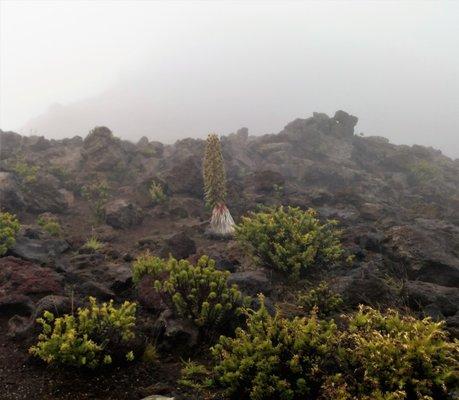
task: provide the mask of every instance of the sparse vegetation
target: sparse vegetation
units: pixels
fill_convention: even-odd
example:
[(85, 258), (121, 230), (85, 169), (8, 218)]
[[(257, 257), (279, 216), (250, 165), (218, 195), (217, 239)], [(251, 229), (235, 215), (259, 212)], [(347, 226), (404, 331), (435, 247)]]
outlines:
[(104, 208), (108, 200), (109, 196), (109, 187), (106, 181), (100, 181), (90, 184), (86, 185), (82, 187), (82, 195), (90, 204), (93, 214), (97, 221), (103, 221), (104, 217)]
[(417, 163), (410, 166), (409, 171), (409, 176), (410, 180), (414, 183), (423, 185), (435, 180), (439, 179), (441, 176), (441, 171), (433, 164), (427, 161), (423, 160)]
[(10, 213), (6, 212), (0, 212), (0, 257), (6, 254), (7, 250), (13, 246), (16, 242), (15, 237), (18, 232), (20, 228), (20, 224), (16, 216)]
[(231, 237), (234, 233), (234, 221), (225, 203), (227, 194), (226, 183), (226, 175), (220, 141), (216, 134), (210, 134), (207, 139), (203, 164), (203, 172), (204, 188), (206, 204), (212, 208), (212, 214), (209, 232), (213, 235), (219, 237)]
[(236, 236), (238, 241), (246, 247), (259, 263), (296, 277), (305, 272), (312, 266), (326, 267), (340, 259), (343, 253), (339, 238), (340, 233), (336, 226), (336, 221), (329, 220), (324, 223), (320, 222), (315, 211), (311, 209), (304, 211), (298, 208), (281, 206), (277, 208), (271, 208), (243, 217), (242, 222), (236, 227)]
[(152, 201), (152, 204), (155, 205), (164, 203), (167, 199), (167, 195), (165, 193), (162, 185), (156, 182), (152, 182), (152, 183), (149, 189), (149, 193)]
[(37, 182), (37, 176), (39, 169), (39, 167), (35, 165), (31, 165), (31, 164), (22, 160), (18, 160), (13, 166), (13, 170), (20, 178), (23, 184), (29, 184)]
[(30, 353), (40, 358), (48, 364), (60, 364), (77, 367), (85, 367), (94, 368), (104, 364), (110, 364), (116, 361), (131, 361), (135, 358), (131, 346), (135, 336), (136, 304), (127, 301), (117, 308), (112, 301), (98, 305), (94, 298), (89, 297), (90, 304), (88, 308), (78, 308), (76, 315), (65, 315), (61, 317), (55, 317), (51, 312), (47, 311), (37, 321), (42, 327), (42, 332), (38, 338), (38, 343), (30, 348)]
[(37, 224), (39, 225), (47, 232), (51, 235), (57, 237), (60, 235), (61, 229), (59, 222), (56, 217), (48, 215), (41, 215), (37, 220)]

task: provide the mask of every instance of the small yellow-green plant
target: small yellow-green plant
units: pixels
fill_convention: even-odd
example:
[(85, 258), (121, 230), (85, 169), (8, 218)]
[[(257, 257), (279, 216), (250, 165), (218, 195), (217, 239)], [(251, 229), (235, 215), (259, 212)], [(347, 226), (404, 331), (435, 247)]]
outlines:
[(134, 284), (138, 284), (144, 275), (148, 275), (155, 279), (155, 280), (159, 278), (161, 274), (168, 271), (167, 261), (153, 255), (147, 250), (145, 253), (138, 256), (132, 265), (132, 279)]
[(158, 358), (158, 353), (156, 348), (153, 344), (149, 343), (145, 346), (145, 348), (142, 357), (142, 361), (146, 363), (151, 363), (149, 364), (156, 362)]
[(88, 250), (97, 251), (101, 250), (104, 246), (104, 244), (98, 240), (96, 236), (92, 236), (87, 240), (83, 246), (83, 248), (87, 249)]
[(167, 199), (167, 197), (161, 184), (157, 183), (158, 182), (153, 181), (149, 189), (149, 192), (153, 205), (161, 204), (165, 202)]
[(104, 208), (108, 200), (109, 196), (109, 187), (106, 181), (101, 181), (97, 182), (83, 186), (81, 190), (83, 196), (89, 203), (91, 207), (95, 217), (98, 221), (102, 221), (105, 215)]
[(190, 388), (198, 392), (209, 388), (213, 385), (213, 381), (211, 373), (204, 365), (197, 363), (193, 361), (189, 360), (184, 362), (181, 372), (181, 378), (177, 381), (181, 385)]
[(57, 219), (58, 218), (52, 217), (54, 216), (41, 215), (37, 220), (38, 225), (39, 225), (47, 232), (51, 235), (56, 237), (60, 235), (61, 229), (60, 225)]
[(20, 228), (20, 224), (16, 216), (10, 213), (6, 212), (0, 212), (0, 256), (2, 256), (6, 253), (8, 249), (12, 247), (16, 243), (15, 237)]
[(269, 208), (264, 211), (253, 213), (243, 218), (241, 223), (236, 228), (236, 236), (238, 241), (247, 247), (249, 251), (259, 263), (289, 274), (293, 277), (297, 277), (311, 266), (317, 266), (324, 267), (337, 261), (344, 253), (340, 241), (340, 232), (336, 227), (336, 221), (331, 220), (321, 223), (315, 210), (311, 209), (304, 211), (298, 208), (281, 206), (277, 208)]
[(65, 315), (61, 317), (55, 317), (51, 312), (47, 311), (37, 321), (42, 327), (42, 332), (38, 338), (38, 343), (28, 350), (31, 354), (40, 358), (48, 364), (60, 364), (77, 367), (86, 367), (93, 368), (105, 364), (110, 364), (115, 361), (133, 361), (134, 353), (130, 346), (135, 338), (136, 304), (127, 301), (117, 308), (112, 301), (98, 305), (94, 298), (90, 297), (90, 304), (88, 308), (79, 308), (75, 315)]
[(316, 287), (306, 292), (299, 293), (297, 297), (297, 303), (304, 311), (309, 313), (315, 308), (317, 308), (317, 314), (322, 317), (324, 316), (328, 316), (339, 311), (343, 304), (343, 300), (341, 296), (331, 291), (326, 283), (322, 282)]

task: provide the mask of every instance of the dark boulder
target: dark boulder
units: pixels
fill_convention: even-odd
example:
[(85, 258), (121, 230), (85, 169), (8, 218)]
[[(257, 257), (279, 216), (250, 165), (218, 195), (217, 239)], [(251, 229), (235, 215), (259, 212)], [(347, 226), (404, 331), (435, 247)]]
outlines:
[(30, 237), (25, 229), (24, 234), (17, 236), (15, 245), (10, 249), (10, 253), (15, 256), (26, 260), (43, 264), (48, 264), (52, 265), (69, 247), (68, 243), (64, 240), (58, 239), (45, 238), (41, 239), (37, 236)]
[(0, 193), (1, 205), (2, 209), (11, 212), (17, 212), (24, 209), (26, 205), (23, 194), (20, 188), (18, 181), (12, 173), (0, 171)]
[(177, 319), (172, 311), (168, 309), (162, 312), (155, 324), (154, 330), (161, 339), (160, 346), (162, 348), (169, 351), (173, 350), (188, 351), (194, 348), (198, 344), (199, 331), (191, 322), (181, 319)]
[(171, 236), (165, 240), (160, 250), (160, 256), (166, 258), (170, 255), (177, 259), (185, 259), (196, 252), (196, 245), (193, 239), (191, 239), (185, 232), (181, 232)]
[(178, 162), (178, 164), (173, 165), (169, 171), (164, 175), (164, 179), (172, 193), (177, 194), (186, 194), (195, 197), (202, 198), (203, 194), (202, 163), (201, 158), (197, 156), (191, 156)]
[(239, 288), (243, 293), (251, 296), (255, 296), (260, 293), (268, 295), (272, 292), (272, 286), (267, 274), (264, 270), (259, 269), (257, 270), (253, 270), (241, 272), (237, 272), (230, 275), (228, 279), (228, 285), (237, 284)]
[(59, 294), (63, 293), (62, 277), (50, 268), (41, 267), (34, 263), (9, 256), (9, 257), (0, 258), (0, 303), (5, 308), (17, 308), (26, 310), (30, 308), (27, 298), (32, 299), (41, 297), (51, 294)]
[(105, 207), (105, 222), (114, 228), (119, 229), (125, 229), (141, 223), (143, 219), (143, 213), (141, 209), (136, 205), (124, 199), (118, 199), (108, 203)]

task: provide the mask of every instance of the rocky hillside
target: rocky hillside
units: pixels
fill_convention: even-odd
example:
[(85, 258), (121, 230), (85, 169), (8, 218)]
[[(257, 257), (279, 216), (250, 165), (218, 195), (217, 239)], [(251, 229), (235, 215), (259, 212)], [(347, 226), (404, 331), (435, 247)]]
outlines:
[[(234, 241), (214, 241), (204, 235), (210, 212), (204, 207), (201, 167), (205, 141), (185, 138), (169, 146), (143, 138), (136, 144), (114, 137), (108, 128), (98, 127), (84, 138), (49, 140), (42, 137), (24, 137), (12, 132), (0, 132), (0, 203), (2, 210), (17, 214), (22, 226), (15, 244), (0, 261), (0, 311), (2, 326), (20, 345), (30, 339), (34, 318), (50, 305), (62, 311), (92, 295), (103, 300), (113, 298), (138, 300), (145, 310), (155, 309), (156, 299), (148, 282), (134, 289), (131, 277), (131, 261), (147, 249), (157, 255), (195, 260), (204, 253), (216, 259), (218, 268), (231, 271), (230, 280), (251, 296), (264, 291), (271, 303), (288, 304), (288, 285), (269, 272), (255, 268)], [(251, 137), (246, 128), (222, 138), (223, 153), (227, 169), (229, 194), (228, 205), (237, 223), (242, 215), (260, 205), (290, 205), (316, 209), (321, 217), (337, 219), (343, 231), (343, 244), (352, 262), (312, 278), (327, 281), (350, 308), (362, 303), (374, 306), (404, 308), (418, 314), (446, 320), (449, 331), (459, 337), (459, 161), (443, 156), (440, 151), (420, 146), (396, 146), (381, 137), (363, 137), (353, 134), (357, 118), (339, 110), (333, 117), (316, 113), (310, 118), (291, 121), (279, 134)], [(164, 348), (174, 348), (178, 337), (192, 346), (194, 333), (162, 313), (150, 317), (152, 325), (159, 324)], [(56, 219), (61, 227), (59, 237), (53, 236), (37, 223), (40, 217)], [(163, 188), (168, 201), (154, 205), (149, 189), (154, 181)], [(94, 235), (104, 244), (99, 251), (88, 251), (83, 244)], [(28, 387), (47, 393), (47, 384), (35, 376)], [(0, 389), (11, 390), (15, 379), (12, 372)], [(137, 395), (151, 394), (140, 385)], [(175, 372), (162, 372), (172, 380)], [(131, 398), (123, 393), (116, 398)], [(11, 362), (23, 362), (20, 356)], [(176, 370), (172, 360), (170, 370)]]

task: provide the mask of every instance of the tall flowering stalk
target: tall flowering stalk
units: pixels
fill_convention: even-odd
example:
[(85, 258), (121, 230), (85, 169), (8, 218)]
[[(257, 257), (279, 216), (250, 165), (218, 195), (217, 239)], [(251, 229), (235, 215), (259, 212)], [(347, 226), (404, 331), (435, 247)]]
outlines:
[(225, 203), (227, 193), (226, 186), (226, 176), (221, 148), (220, 140), (216, 134), (209, 134), (206, 143), (205, 153), (203, 163), (203, 172), (205, 196), (206, 204), (212, 208), (212, 214), (209, 231), (211, 235), (219, 237), (229, 237), (233, 236), (235, 229), (235, 223)]

